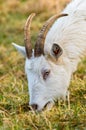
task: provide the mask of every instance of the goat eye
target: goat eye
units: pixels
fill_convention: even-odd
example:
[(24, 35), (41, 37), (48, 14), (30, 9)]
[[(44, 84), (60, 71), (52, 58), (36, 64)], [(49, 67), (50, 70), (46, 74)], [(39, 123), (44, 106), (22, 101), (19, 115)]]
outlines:
[(44, 81), (45, 80), (46, 80), (50, 73), (50, 70), (44, 70), (42, 73)]

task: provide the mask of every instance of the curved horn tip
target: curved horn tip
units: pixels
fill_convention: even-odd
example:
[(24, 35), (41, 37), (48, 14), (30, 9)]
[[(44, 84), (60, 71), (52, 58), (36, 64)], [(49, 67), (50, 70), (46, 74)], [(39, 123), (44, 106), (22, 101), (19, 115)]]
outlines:
[(31, 19), (37, 14), (35, 13), (31, 13), (28, 18), (31, 17)]
[(37, 13), (31, 13), (30, 16), (34, 17), (36, 14)]
[(28, 17), (25, 24), (25, 28), (27, 26), (29, 21), (32, 21), (33, 17), (37, 14), (33, 13), (31, 13)]

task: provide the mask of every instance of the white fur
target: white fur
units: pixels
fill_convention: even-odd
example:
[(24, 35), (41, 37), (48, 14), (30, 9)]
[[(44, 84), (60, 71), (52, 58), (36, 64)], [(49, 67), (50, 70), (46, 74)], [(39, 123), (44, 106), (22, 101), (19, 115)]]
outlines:
[[(44, 49), (46, 56), (43, 56), (43, 55), (37, 58), (34, 57), (34, 53), (33, 52), (33, 57), (29, 59), (27, 58), (26, 57), (25, 67), (25, 71), (27, 76), (28, 82), (29, 91), (30, 95), (30, 104), (37, 104), (38, 106), (37, 110), (42, 110), (44, 106), (45, 106), (47, 102), (51, 102), (52, 103), (57, 99), (61, 98), (65, 98), (67, 93), (71, 77), (72, 73), (76, 70), (78, 63), (81, 60), (79, 59), (85, 55), (86, 55), (86, 0), (73, 0), (66, 8), (62, 13), (68, 13), (68, 16), (63, 17), (58, 19), (53, 25), (48, 32), (46, 37)], [(63, 49), (63, 53), (61, 57), (55, 63), (51, 60), (48, 59), (48, 54), (52, 56), (51, 50), (53, 43), (59, 44), (62, 49)], [(41, 71), (44, 69), (46, 70), (46, 69), (50, 70), (50, 74), (46, 80), (43, 79)], [(25, 49), (26, 48), (22, 48), (14, 44), (14, 45), (18, 50), (24, 52), (22, 53), (26, 54)]]

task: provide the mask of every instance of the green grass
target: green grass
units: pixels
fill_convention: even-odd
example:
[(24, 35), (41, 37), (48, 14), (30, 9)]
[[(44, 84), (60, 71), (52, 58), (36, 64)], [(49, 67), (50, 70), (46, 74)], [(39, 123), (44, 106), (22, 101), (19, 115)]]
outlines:
[[(25, 9), (27, 4), (32, 6), (35, 2), (35, 0), (29, 1), (31, 0), (20, 0), (22, 1), (13, 0), (11, 3), (9, 0), (4, 2), (3, 0), (0, 0), (0, 52), (0, 130), (86, 130), (86, 58), (84, 58), (80, 64), (79, 64), (77, 72), (75, 73), (74, 74), (70, 84), (70, 109), (69, 111), (67, 103), (63, 103), (62, 101), (57, 102), (53, 108), (49, 111), (46, 110), (39, 113), (36, 113), (30, 110), (27, 104), (29, 100), (28, 90), (26, 77), (24, 71), (24, 60), (20, 54), (12, 47), (11, 42), (15, 42), (21, 45), (24, 45), (23, 41), (24, 37), (23, 30), (25, 22), (26, 19), (31, 12), (36, 12), (37, 14), (32, 23), (32, 28), (31, 26), (32, 34), (31, 32), (32, 38), (32, 43), (34, 44), (39, 30), (47, 18), (48, 19), (51, 15), (56, 13), (55, 9), (52, 6), (47, 8), (42, 7), (40, 10), (38, 7)], [(60, 3), (59, 8), (63, 8), (63, 6), (65, 2), (63, 4), (63, 0), (61, 0), (61, 5)], [(52, 8), (52, 12), (49, 12), (50, 8)]]

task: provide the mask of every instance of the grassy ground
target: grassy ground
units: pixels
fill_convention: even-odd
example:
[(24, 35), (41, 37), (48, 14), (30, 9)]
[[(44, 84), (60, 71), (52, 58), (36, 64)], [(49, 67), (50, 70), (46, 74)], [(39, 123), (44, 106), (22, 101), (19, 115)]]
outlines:
[(46, 110), (40, 113), (36, 113), (29, 110), (29, 108), (27, 104), (29, 102), (29, 98), (27, 86), (27, 82), (26, 77), (24, 73), (24, 59), (22, 59), (21, 55), (19, 55), (13, 47), (12, 48), (11, 42), (15, 42), (21, 44), (19, 45), (23, 45), (23, 38), (24, 40), (23, 30), (24, 24), (26, 19), (31, 12), (36, 12), (37, 16), (34, 19), (31, 30), (32, 30), (32, 42), (33, 44), (36, 38), (37, 34), (37, 33), (45, 21), (47, 19), (52, 15), (61, 10), (66, 4), (69, 0), (59, 0), (58, 2), (55, 0), (48, 1), (44, 0), (37, 0), (36, 4), (34, 0), (19, 0), (21, 1), (15, 0), (0, 0), (0, 130), (86, 130), (86, 76), (86, 58), (82, 60), (82, 61), (79, 65), (78, 70), (74, 75), (70, 85), (70, 99), (71, 105), (69, 110), (67, 105), (62, 102), (60, 102), (56, 103), (54, 107), (50, 111), (46, 111)]

